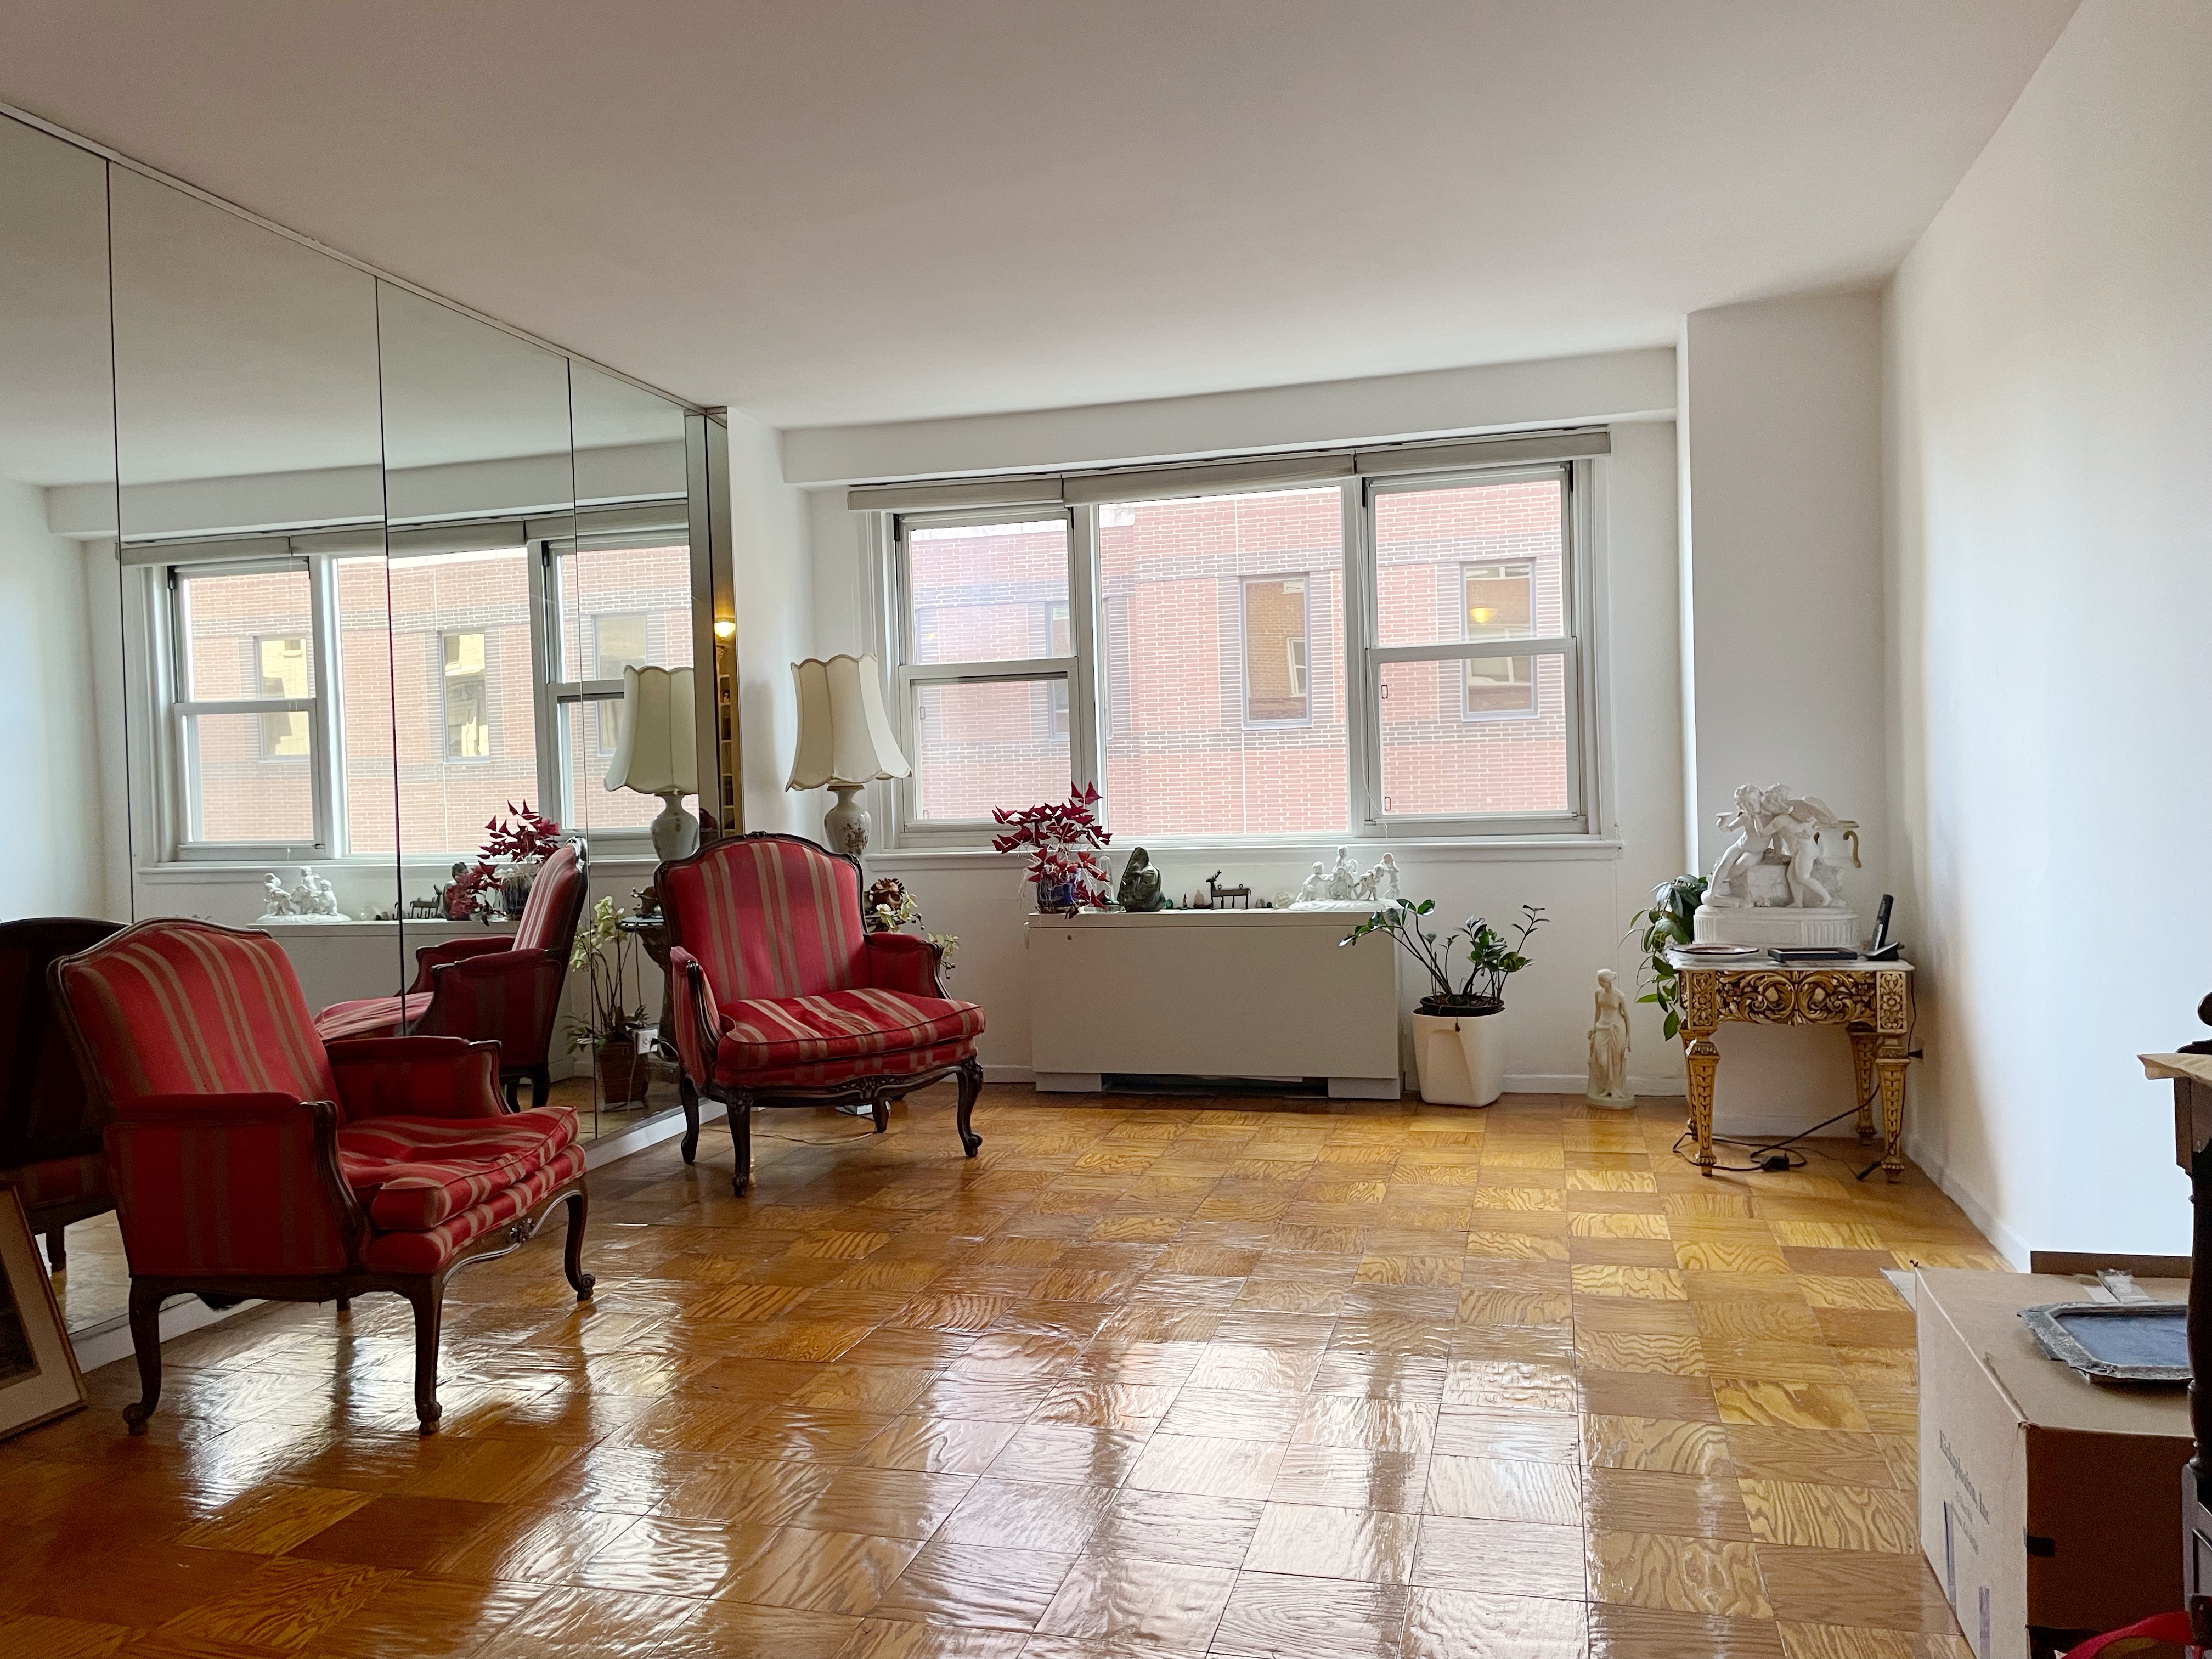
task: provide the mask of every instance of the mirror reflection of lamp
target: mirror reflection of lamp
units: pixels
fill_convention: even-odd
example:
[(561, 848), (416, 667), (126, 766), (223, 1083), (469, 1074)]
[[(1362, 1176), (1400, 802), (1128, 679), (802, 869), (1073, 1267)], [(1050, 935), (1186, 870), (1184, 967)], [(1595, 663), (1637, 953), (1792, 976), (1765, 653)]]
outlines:
[(797, 790), (828, 787), (838, 798), (823, 822), (826, 840), (830, 849), (857, 859), (865, 852), (871, 827), (870, 816), (854, 799), (870, 781), (908, 777), (912, 770), (894, 735), (883, 702), (879, 667), (874, 656), (842, 654), (825, 659), (811, 659), (793, 665), (799, 713), (798, 742), (787, 789)]
[(626, 788), (662, 799), (663, 809), (650, 826), (655, 852), (663, 861), (688, 856), (698, 849), (700, 822), (682, 807), (683, 797), (697, 793), (697, 744), (693, 669), (625, 666), (617, 753), (604, 781), (607, 791)]

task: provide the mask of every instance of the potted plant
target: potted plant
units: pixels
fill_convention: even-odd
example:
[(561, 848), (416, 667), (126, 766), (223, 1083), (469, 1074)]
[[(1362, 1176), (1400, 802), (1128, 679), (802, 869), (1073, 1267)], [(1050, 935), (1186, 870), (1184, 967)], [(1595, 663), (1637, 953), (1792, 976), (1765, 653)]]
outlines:
[(1692, 873), (1661, 884), (1654, 890), (1652, 904), (1632, 925), (1631, 932), (1639, 932), (1638, 943), (1644, 957), (1638, 974), (1638, 984), (1649, 982), (1651, 988), (1639, 996), (1638, 1001), (1656, 1005), (1664, 1016), (1663, 1036), (1671, 1041), (1680, 1031), (1677, 975), (1665, 952), (1672, 945), (1692, 943), (1694, 936), (1694, 915), (1707, 889), (1707, 878)]
[(570, 968), (588, 973), (589, 1012), (586, 1019), (570, 1019), (570, 1050), (592, 1055), (601, 1099), (611, 1103), (626, 1103), (644, 1099), (649, 1076), (648, 1064), (636, 1038), (647, 1017), (641, 997), (635, 1008), (630, 1005), (630, 988), (636, 983), (634, 938), (620, 927), (622, 917), (610, 897), (601, 897), (579, 930), (570, 957)]
[(505, 812), (486, 822), (487, 839), (481, 850), (481, 866), (496, 870), (501, 910), (509, 918), (519, 918), (526, 905), (530, 884), (544, 859), (560, 846), (562, 838), (558, 823), (533, 811), (526, 799), (520, 806), (508, 802)]
[[(1423, 1101), (1435, 1104), (1488, 1105), (1501, 1094), (1507, 1036), (1503, 1019), (1505, 981), (1530, 963), (1522, 948), (1547, 918), (1540, 908), (1523, 904), (1523, 921), (1504, 933), (1480, 918), (1468, 918), (1460, 927), (1440, 937), (1421, 925), (1435, 908), (1433, 901), (1401, 899), (1389, 908), (1374, 913), (1340, 943), (1350, 945), (1372, 932), (1388, 934), (1428, 973), (1431, 988), (1419, 1002), (1413, 1019), (1416, 1069)], [(1462, 944), (1466, 951), (1464, 977), (1455, 977), (1455, 960)]]
[(1110, 835), (1099, 825), (1096, 808), (1101, 797), (1094, 786), (1087, 785), (1064, 801), (1020, 810), (993, 808), (993, 819), (1008, 830), (992, 841), (995, 852), (1028, 851), (1030, 857), (1025, 877), (1036, 886), (1036, 908), (1043, 914), (1073, 914), (1086, 906), (1097, 908), (1104, 904), (1107, 862), (1094, 851), (1110, 842)]

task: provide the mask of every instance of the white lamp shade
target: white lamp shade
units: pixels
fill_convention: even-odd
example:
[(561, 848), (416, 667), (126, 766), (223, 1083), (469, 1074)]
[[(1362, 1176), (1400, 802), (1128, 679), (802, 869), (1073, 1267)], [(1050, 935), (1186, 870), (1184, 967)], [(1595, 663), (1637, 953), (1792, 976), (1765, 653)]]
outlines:
[(695, 793), (698, 791), (694, 670), (625, 666), (617, 752), (604, 781), (608, 791), (627, 788), (647, 794)]
[(906, 777), (911, 769), (892, 732), (883, 702), (878, 664), (873, 656), (842, 654), (827, 659), (810, 659), (793, 664), (799, 714), (798, 741), (787, 789), (809, 789), (833, 784), (852, 786), (878, 779)]

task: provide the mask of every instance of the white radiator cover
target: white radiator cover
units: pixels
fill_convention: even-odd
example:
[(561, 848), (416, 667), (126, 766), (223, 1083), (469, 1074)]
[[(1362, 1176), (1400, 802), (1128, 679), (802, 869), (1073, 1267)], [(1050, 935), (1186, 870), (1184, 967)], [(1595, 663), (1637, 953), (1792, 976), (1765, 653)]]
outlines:
[(1373, 934), (1348, 947), (1339, 944), (1361, 919), (1359, 913), (1255, 909), (1031, 915), (1027, 928), (1036, 1086), (1041, 1091), (1097, 1091), (1109, 1073), (1273, 1079), (1327, 1078), (1332, 1097), (1396, 1099), (1401, 1094), (1395, 945)]

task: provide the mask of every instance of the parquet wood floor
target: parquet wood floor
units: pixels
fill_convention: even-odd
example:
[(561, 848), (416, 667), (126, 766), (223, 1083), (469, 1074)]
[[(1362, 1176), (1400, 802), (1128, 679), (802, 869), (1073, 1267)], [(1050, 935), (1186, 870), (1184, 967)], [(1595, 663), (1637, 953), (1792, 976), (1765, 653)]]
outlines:
[(669, 1143), (592, 1175), (594, 1304), (571, 1304), (552, 1235), (454, 1281), (446, 1321), (443, 1432), (413, 1433), (408, 1313), (397, 1298), (250, 1311), (171, 1345), (163, 1405), (147, 1438), (127, 1438), (118, 1410), (136, 1389), (128, 1362), (94, 1376), (94, 1408), (0, 1446), (0, 1656), (395, 1659), (763, 1655), (780, 1659), (1267, 1659), (1280, 1655), (1539, 1659), (1967, 1659), (1913, 1535), (1913, 1325), (1880, 1270), (1921, 1261), (2002, 1267), (1969, 1223), (1915, 1170), (1896, 1186), (1851, 1179), (1856, 1143), (1832, 1143), (1802, 1172), (1704, 1179), (1670, 1156), (1680, 1102), (1609, 1114), (1548, 1097), (1510, 1097), (1486, 1112), (1352, 1103), (1124, 1100), (1071, 1104), (994, 1087), (977, 1114), (982, 1156), (957, 1156), (946, 1090), (916, 1097), (883, 1138), (833, 1115), (764, 1114), (753, 1191), (733, 1200), (719, 1125), (688, 1170)]

